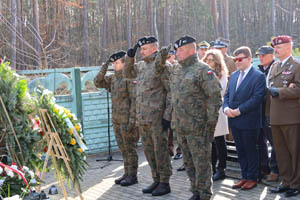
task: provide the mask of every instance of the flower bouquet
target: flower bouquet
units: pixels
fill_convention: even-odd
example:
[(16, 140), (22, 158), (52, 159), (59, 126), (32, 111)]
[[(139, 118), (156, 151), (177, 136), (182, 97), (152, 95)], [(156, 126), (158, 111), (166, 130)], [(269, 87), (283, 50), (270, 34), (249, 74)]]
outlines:
[(28, 168), (29, 167), (24, 166), (20, 168), (14, 163), (13, 162), (10, 166), (0, 162), (0, 198), (3, 199), (22, 199), (28, 194), (32, 191), (33, 191), (35, 186), (36, 186), (40, 183), (39, 182), (36, 176), (33, 171)]
[[(46, 89), (39, 87), (36, 90), (37, 94), (39, 94), (39, 108), (47, 109), (51, 119), (60, 138), (68, 156), (70, 160), (69, 164), (71, 168), (74, 179), (73, 181), (68, 171), (63, 159), (57, 159), (58, 169), (63, 177), (69, 184), (71, 180), (74, 183), (78, 183), (80, 189), (80, 181), (84, 180), (82, 179), (88, 165), (86, 158), (87, 154), (86, 152), (87, 148), (85, 142), (83, 138), (82, 129), (80, 122), (75, 115), (65, 108), (56, 104), (54, 96), (52, 92)], [(46, 145), (43, 148), (46, 153), (48, 148)]]

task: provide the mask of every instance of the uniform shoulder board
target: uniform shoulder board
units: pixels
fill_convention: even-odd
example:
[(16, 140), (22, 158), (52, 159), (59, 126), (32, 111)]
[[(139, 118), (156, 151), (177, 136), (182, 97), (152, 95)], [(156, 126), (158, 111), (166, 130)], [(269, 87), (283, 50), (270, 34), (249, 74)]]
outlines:
[(295, 57), (294, 61), (299, 64), (300, 64), (300, 59), (296, 58)]

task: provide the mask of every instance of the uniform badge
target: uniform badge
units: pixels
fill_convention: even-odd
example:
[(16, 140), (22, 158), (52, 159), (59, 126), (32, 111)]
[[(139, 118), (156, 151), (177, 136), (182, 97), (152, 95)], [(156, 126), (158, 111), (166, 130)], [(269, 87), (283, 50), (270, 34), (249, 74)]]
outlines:
[(137, 81), (135, 81), (131, 82), (135, 85), (137, 84)]
[(206, 73), (210, 75), (213, 74), (213, 71), (210, 70)]

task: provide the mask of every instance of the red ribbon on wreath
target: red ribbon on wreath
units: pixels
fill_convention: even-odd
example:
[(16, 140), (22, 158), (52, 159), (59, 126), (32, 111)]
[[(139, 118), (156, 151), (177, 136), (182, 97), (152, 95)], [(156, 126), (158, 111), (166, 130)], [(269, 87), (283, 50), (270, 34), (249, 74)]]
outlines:
[(28, 185), (28, 183), (23, 174), (24, 173), (22, 173), (18, 170), (14, 169), (7, 165), (6, 165), (1, 162), (0, 161), (0, 166), (4, 168), (7, 168), (18, 174), (23, 180), (27, 187)]

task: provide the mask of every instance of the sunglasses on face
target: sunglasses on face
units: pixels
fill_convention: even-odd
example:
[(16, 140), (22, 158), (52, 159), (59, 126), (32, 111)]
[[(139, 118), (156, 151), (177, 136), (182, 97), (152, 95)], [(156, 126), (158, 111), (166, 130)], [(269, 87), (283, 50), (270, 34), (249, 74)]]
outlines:
[(233, 61), (236, 62), (242, 62), (243, 58), (244, 59), (249, 57), (237, 57), (233, 58)]
[(212, 59), (206, 59), (206, 62), (214, 62), (216, 60)]

